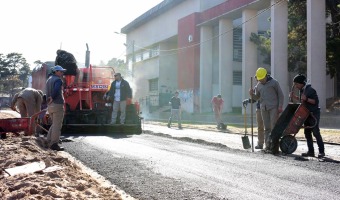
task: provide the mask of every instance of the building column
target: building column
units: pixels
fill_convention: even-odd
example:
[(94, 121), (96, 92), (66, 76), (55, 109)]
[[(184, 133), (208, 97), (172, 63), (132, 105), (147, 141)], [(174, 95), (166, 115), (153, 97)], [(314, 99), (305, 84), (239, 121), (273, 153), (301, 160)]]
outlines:
[(289, 95), (288, 95), (290, 90), (289, 85), (289, 81), (288, 70), (288, 5), (287, 1), (283, 1), (275, 6), (277, 0), (271, 0), (271, 5), (275, 5), (271, 9), (271, 73), (272, 77), (276, 79), (279, 83), (284, 95), (284, 109), (288, 103)]
[(219, 22), (219, 79), (219, 92), (224, 100), (223, 112), (232, 112), (233, 77), (233, 24), (232, 20), (228, 19), (221, 19)]
[[(242, 99), (240, 99), (240, 106), (243, 99), (249, 98), (249, 92), (248, 92), (251, 86), (250, 78), (254, 76), (257, 69), (258, 68), (257, 63), (257, 45), (250, 41), (251, 32), (252, 33), (258, 33), (258, 29), (257, 18), (250, 20), (248, 19), (255, 18), (253, 17), (257, 15), (257, 10), (243, 10), (242, 15), (242, 49), (243, 53), (242, 54)], [(256, 81), (254, 81), (252, 86), (255, 86)]]
[(200, 103), (200, 112), (206, 112), (211, 111), (211, 99), (213, 95), (212, 92), (212, 43), (213, 31), (211, 26), (202, 26), (200, 29), (200, 93), (199, 97)]
[(326, 110), (326, 55), (326, 24), (325, 5), (325, 1), (315, 0), (307, 0), (307, 77), (311, 82), (313, 88), (317, 91), (319, 99), (319, 105), (322, 113)]

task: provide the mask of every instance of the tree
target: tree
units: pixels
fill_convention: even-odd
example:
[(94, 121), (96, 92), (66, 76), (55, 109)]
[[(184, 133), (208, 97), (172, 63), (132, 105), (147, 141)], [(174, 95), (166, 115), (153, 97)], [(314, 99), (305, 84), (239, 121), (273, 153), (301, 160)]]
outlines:
[(269, 37), (264, 37), (264, 36), (253, 33), (251, 33), (250, 41), (251, 41), (256, 44), (258, 49), (260, 53), (263, 57), (263, 63), (265, 64), (269, 64), (270, 66), (271, 60), (271, 41)]
[[(293, 72), (306, 73), (307, 69), (307, 15), (306, 0), (290, 0), (288, 3), (288, 71)], [(333, 78), (337, 74), (339, 74), (340, 68), (340, 7), (339, 9), (340, 0), (326, 0), (326, 18), (331, 20), (326, 25), (326, 72)], [(258, 34), (252, 33), (250, 40), (254, 42), (257, 45), (260, 52), (266, 58), (270, 58), (270, 38), (259, 36)]]
[(29, 66), (29, 65), (24, 57), (22, 57), (22, 54), (16, 53), (10, 53), (6, 55), (0, 54), (0, 74), (1, 78), (0, 83), (2, 86), (1, 91), (10, 94), (14, 95), (13, 94), (14, 88), (21, 87), (27, 87), (28, 85), (28, 76), (29, 76), (31, 72)]
[(327, 24), (326, 28), (327, 34), (327, 39), (326, 37), (327, 43), (326, 42), (327, 48), (326, 55), (327, 65), (327, 73), (328, 75), (329, 73), (332, 78), (337, 75), (339, 79), (340, 77), (339, 73), (340, 71), (340, 7), (339, 9), (340, 0), (326, 0), (327, 15), (331, 20), (331, 22)]
[(38, 65), (41, 64), (45, 63), (40, 60), (36, 60), (35, 62), (34, 60), (34, 64)]
[(115, 67), (114, 68), (115, 72), (118, 72), (122, 74), (122, 76), (127, 77), (125, 76), (130, 76), (131, 74), (128, 69), (125, 62), (123, 62), (125, 61), (120, 59), (114, 58), (112, 58), (112, 59), (108, 61), (107, 66)]

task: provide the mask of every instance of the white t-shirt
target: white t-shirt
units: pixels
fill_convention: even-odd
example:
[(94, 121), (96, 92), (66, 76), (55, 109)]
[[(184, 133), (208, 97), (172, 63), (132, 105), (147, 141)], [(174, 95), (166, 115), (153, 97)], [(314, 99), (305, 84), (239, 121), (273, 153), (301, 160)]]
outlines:
[(115, 89), (114, 100), (116, 101), (120, 101), (120, 89), (121, 81), (116, 81)]

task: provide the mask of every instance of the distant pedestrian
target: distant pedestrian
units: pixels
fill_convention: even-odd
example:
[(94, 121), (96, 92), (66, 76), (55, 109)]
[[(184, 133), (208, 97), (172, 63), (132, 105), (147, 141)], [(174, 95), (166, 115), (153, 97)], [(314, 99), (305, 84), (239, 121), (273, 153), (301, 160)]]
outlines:
[(171, 113), (170, 117), (168, 121), (168, 128), (170, 128), (171, 127), (172, 119), (175, 115), (177, 117), (178, 123), (178, 128), (180, 129), (182, 128), (181, 123), (181, 102), (179, 96), (178, 98), (179, 93), (176, 91), (174, 96), (171, 99), (169, 103), (171, 106)]
[(224, 128), (225, 125), (223, 124), (221, 116), (222, 111), (224, 103), (224, 101), (221, 95), (219, 93), (218, 95), (214, 96), (211, 101), (213, 110), (214, 111), (215, 119), (215, 120), (217, 124), (217, 128), (220, 129)]
[[(305, 137), (307, 141), (308, 150), (306, 153), (302, 153), (302, 156), (315, 156), (312, 133), (313, 133), (319, 148), (319, 152), (318, 157), (325, 157), (325, 152), (324, 143), (321, 135), (319, 127), (320, 115), (319, 101), (317, 93), (315, 89), (309, 84), (307, 82), (306, 76), (302, 74), (299, 74), (294, 77), (293, 81), (296, 88), (300, 90), (300, 96), (295, 96), (291, 91), (290, 97), (297, 100), (300, 100), (302, 104), (304, 104), (309, 111), (312, 112), (317, 121), (315, 127), (311, 129), (306, 127), (304, 130)], [(311, 126), (315, 124), (313, 117), (309, 116), (304, 123), (304, 126)]]
[(284, 96), (281, 88), (277, 80), (276, 80), (270, 76), (265, 68), (258, 68), (255, 75), (258, 82), (255, 88), (249, 88), (249, 94), (251, 97), (251, 99), (258, 100), (260, 101), (260, 108), (265, 130), (265, 146), (266, 144), (265, 151), (271, 151), (271, 132), (275, 125), (279, 115), (283, 111), (282, 107), (283, 107)]

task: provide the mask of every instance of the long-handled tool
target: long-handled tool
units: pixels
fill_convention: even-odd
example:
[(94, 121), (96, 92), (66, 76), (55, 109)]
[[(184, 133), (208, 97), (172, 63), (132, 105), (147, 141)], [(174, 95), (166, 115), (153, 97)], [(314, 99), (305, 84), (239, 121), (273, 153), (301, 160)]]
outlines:
[(247, 105), (243, 104), (244, 110), (244, 122), (245, 132), (243, 137), (242, 135), (242, 141), (244, 150), (245, 149), (249, 149), (251, 147), (249, 139), (247, 135), (247, 121), (246, 116), (247, 118), (246, 113), (246, 106)]
[[(251, 129), (252, 143), (251, 147), (252, 145), (252, 152), (254, 152), (254, 148), (253, 137), (253, 103), (251, 103)], [(253, 77), (251, 77), (251, 88), (253, 88)]]

